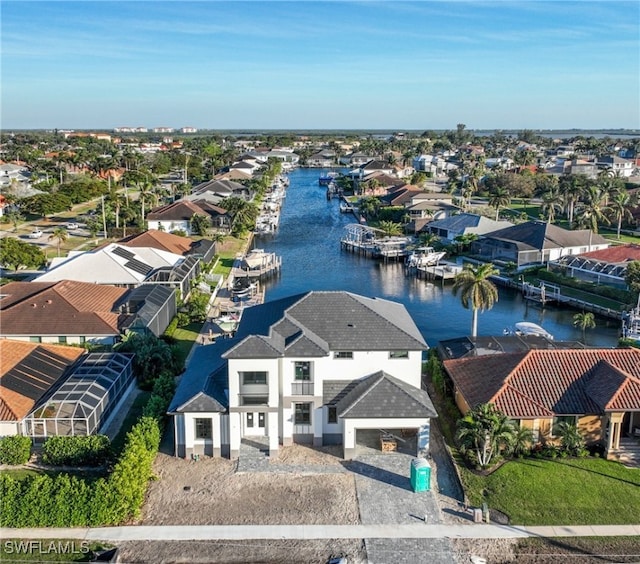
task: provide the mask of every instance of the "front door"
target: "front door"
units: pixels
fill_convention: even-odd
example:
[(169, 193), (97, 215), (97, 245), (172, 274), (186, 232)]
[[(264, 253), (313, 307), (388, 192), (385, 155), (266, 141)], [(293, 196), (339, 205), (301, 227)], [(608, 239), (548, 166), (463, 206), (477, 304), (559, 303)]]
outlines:
[(266, 412), (248, 412), (244, 414), (244, 436), (266, 436)]

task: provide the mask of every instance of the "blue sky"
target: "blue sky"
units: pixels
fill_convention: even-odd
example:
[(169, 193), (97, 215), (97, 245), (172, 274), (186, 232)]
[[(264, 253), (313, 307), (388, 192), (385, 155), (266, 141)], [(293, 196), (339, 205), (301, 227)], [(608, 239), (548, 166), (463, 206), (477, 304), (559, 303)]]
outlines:
[(2, 128), (110, 128), (118, 126), (189, 126), (218, 129), (454, 129), (457, 123), (465, 123), (469, 129), (576, 128), (640, 128), (640, 2), (596, 1), (563, 2), (548, 0), (507, 2), (420, 1), (320, 2), (141, 1), (51, 2), (3, 0), (1, 18), (1, 124)]

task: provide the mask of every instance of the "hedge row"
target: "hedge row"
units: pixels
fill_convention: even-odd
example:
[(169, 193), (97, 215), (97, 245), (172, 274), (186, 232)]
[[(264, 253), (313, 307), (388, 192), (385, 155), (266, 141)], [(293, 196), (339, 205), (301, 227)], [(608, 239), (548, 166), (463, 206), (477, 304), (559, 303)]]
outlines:
[(152, 471), (152, 464), (158, 450), (161, 435), (160, 422), (155, 418), (143, 417), (128, 433), (125, 446), (112, 472), (108, 477), (95, 480), (83, 479), (64, 473), (55, 476), (43, 475), (30, 476), (24, 479), (16, 479), (4, 473), (0, 473), (0, 497), (2, 504), (0, 515), (0, 527), (67, 527), (116, 525), (138, 516)]
[(24, 464), (29, 461), (31, 454), (31, 440), (29, 437), (18, 435), (13, 436), (8, 436), (0, 439), (0, 464), (13, 465), (19, 465)]
[(109, 438), (105, 435), (90, 435), (88, 436), (54, 436), (47, 439), (43, 446), (43, 452), (42, 461), (46, 464), (58, 466), (66, 465), (73, 466), (99, 466), (105, 463), (108, 459), (111, 453), (111, 444)]

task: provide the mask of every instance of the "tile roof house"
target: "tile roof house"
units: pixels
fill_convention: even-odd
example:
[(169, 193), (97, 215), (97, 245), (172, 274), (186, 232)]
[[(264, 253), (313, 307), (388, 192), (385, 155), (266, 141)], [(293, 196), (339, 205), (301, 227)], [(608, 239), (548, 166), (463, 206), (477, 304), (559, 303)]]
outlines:
[(4, 436), (20, 434), (20, 423), (30, 412), (36, 403), (79, 357), (87, 352), (82, 348), (48, 344), (41, 344), (0, 339), (0, 436)]
[(552, 224), (540, 221), (530, 221), (484, 234), (479, 240), (472, 243), (471, 252), (484, 260), (493, 261), (515, 262), (518, 267), (535, 264), (546, 263), (566, 255), (573, 255), (606, 248), (610, 245), (605, 238), (588, 230), (567, 230)]
[(640, 246), (635, 244), (624, 244), (577, 255), (565, 256), (549, 263), (550, 270), (560, 271), (567, 276), (586, 281), (627, 289), (627, 284), (625, 279), (628, 262), (640, 260)]
[[(113, 345), (127, 329), (146, 327), (157, 335), (162, 333), (175, 313), (176, 305), (175, 293), (167, 288), (144, 285), (144, 298), (125, 288), (65, 280), (57, 282), (12, 282), (1, 287), (0, 294), (0, 311), (2, 318), (0, 337), (33, 342), (68, 344), (78, 344), (91, 343)], [(157, 317), (168, 318), (164, 327)]]
[(359, 429), (418, 429), (418, 452), (424, 454), (428, 448), (429, 421), (436, 413), (426, 392), (421, 389), (422, 352), (429, 348), (403, 305), (388, 300), (367, 298), (347, 292), (308, 292), (245, 309), (235, 337), (197, 348), (169, 407), (176, 429), (176, 455), (186, 457), (198, 454), (238, 456), (241, 442), (259, 437), (268, 442), (270, 455), (276, 454), (280, 445), (303, 442), (316, 444), (343, 444), (345, 458), (352, 458), (356, 453)]
[(179, 231), (184, 231), (189, 237), (192, 233), (191, 220), (195, 214), (210, 218), (212, 227), (220, 229), (228, 229), (230, 226), (230, 218), (226, 210), (202, 198), (193, 200), (185, 199), (178, 200), (170, 204), (155, 208), (148, 213), (146, 217), (148, 229), (152, 229), (163, 230), (168, 232)]
[(510, 418), (533, 430), (540, 440), (552, 439), (555, 425), (563, 420), (575, 423), (588, 442), (604, 442), (609, 456), (619, 448), (621, 435), (632, 434), (640, 425), (640, 349), (592, 349), (534, 350), (443, 361), (444, 368), (454, 384), (456, 402), (463, 414), (479, 404), (492, 403)]
[(87, 353), (84, 348), (0, 340), (0, 436), (19, 435), (29, 436), (37, 441), (56, 435), (90, 435), (104, 428), (135, 386), (135, 380), (132, 368), (132, 355), (111, 352)]
[(195, 240), (163, 231), (153, 230), (149, 230), (138, 234), (127, 237), (118, 241), (120, 245), (133, 248), (148, 247), (184, 256), (195, 256), (201, 258), (203, 262), (208, 263), (213, 259), (216, 252), (215, 244), (212, 240), (206, 239)]

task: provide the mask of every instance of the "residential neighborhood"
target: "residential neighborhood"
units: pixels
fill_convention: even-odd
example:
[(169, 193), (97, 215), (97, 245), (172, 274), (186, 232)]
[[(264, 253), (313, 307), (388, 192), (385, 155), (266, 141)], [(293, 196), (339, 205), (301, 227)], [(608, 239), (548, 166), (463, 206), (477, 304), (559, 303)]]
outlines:
[[(518, 132), (500, 142), (464, 131), (333, 137), (289, 134), (278, 139), (230, 138), (198, 131), (155, 142), (154, 132), (118, 130), (103, 136), (62, 136), (58, 133), (3, 135), (0, 152), (12, 179), (3, 185), (1, 321), (0, 440), (14, 456), (1, 459), (2, 495), (35, 496), (31, 513), (5, 512), (1, 527), (142, 525), (157, 526), (244, 526), (278, 526), (395, 524), (399, 534), (417, 520), (442, 532), (437, 549), (445, 562), (468, 562), (469, 548), (446, 538), (447, 527), (463, 526), (472, 539), (481, 526), (637, 525), (633, 509), (640, 483), (640, 360), (639, 261), (637, 143), (608, 139), (598, 150), (616, 158), (609, 162), (579, 139), (561, 140)], [(85, 457), (57, 462), (75, 477), (96, 462), (103, 486), (89, 485), (75, 517), (64, 520), (37, 517), (64, 494), (52, 482), (50, 499), (39, 498), (16, 472), (39, 475), (51, 467), (56, 440), (82, 441), (95, 438)], [(630, 500), (628, 511), (592, 496), (584, 513), (601, 515), (593, 522), (575, 518), (561, 496), (536, 518), (528, 513), (542, 511), (534, 498), (514, 508), (494, 485), (504, 471), (536, 472), (527, 479), (563, 491), (580, 468), (590, 475), (578, 481), (588, 492), (611, 488), (611, 495)], [(387, 561), (381, 541), (353, 531), (339, 542), (327, 532), (310, 560)], [(577, 155), (600, 171), (592, 176), (564, 167), (558, 174), (547, 162), (559, 163), (560, 155)], [(141, 496), (127, 499), (118, 480), (127, 463), (140, 469), (127, 472)], [(400, 537), (390, 540), (399, 555), (428, 549), (425, 537), (412, 544)], [(106, 496), (128, 502), (91, 513), (92, 496)], [(501, 538), (486, 555), (520, 550), (516, 542)], [(122, 562), (141, 558), (133, 545), (118, 548)], [(217, 161), (198, 153), (196, 146), (217, 147)], [(633, 175), (615, 172), (620, 158), (633, 164)], [(113, 446), (111, 456), (99, 450), (102, 440)], [(134, 436), (144, 436), (145, 446), (134, 447)], [(188, 496), (200, 500), (197, 517)]]

